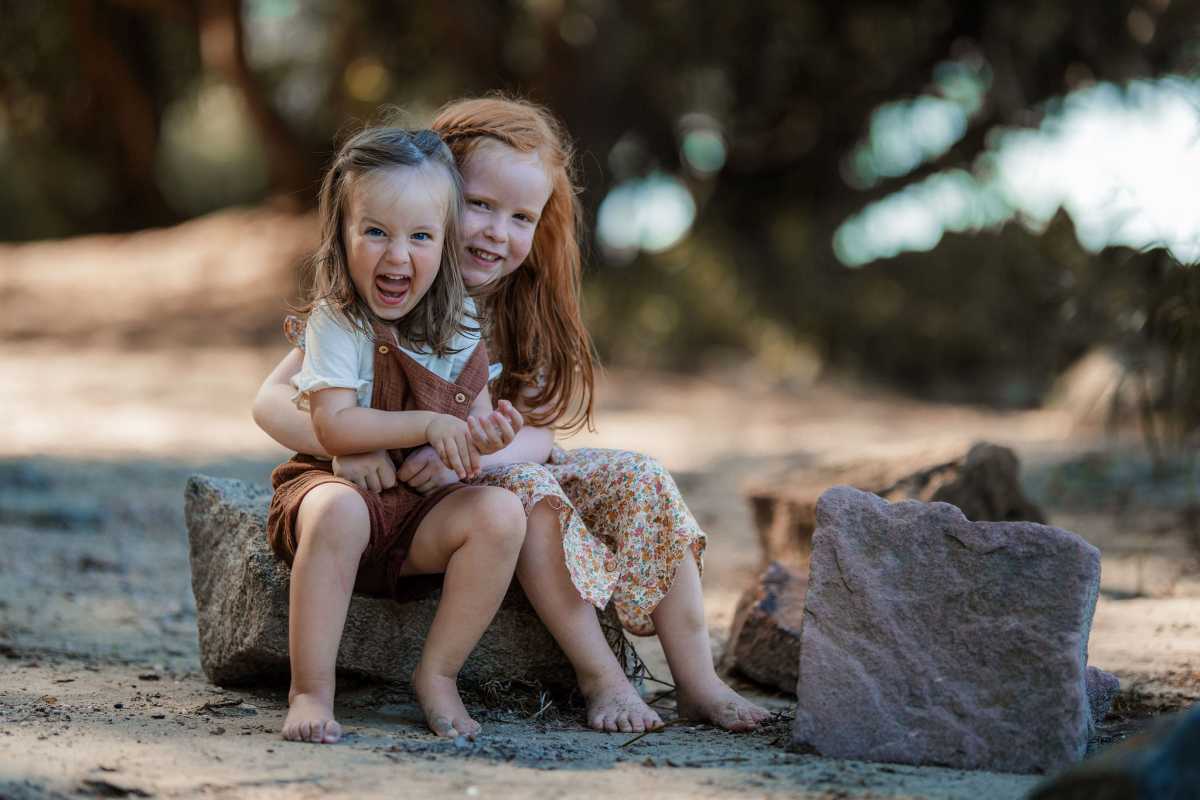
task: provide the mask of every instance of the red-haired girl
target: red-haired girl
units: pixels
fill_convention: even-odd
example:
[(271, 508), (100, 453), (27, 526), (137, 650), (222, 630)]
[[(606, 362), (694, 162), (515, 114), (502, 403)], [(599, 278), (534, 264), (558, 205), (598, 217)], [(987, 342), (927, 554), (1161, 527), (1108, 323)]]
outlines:
[[(569, 140), (555, 118), (542, 108), (521, 100), (489, 97), (452, 102), (443, 108), (432, 124), (454, 153), (463, 174), (465, 199), (459, 255), (463, 283), (486, 305), (488, 345), (504, 367), (492, 393), (515, 404), (527, 422), (509, 445), (481, 459), (482, 472), (473, 482), (507, 488), (521, 498), (527, 515), (526, 537), (515, 572), (529, 599), (572, 663), (587, 702), (589, 725), (599, 730), (641, 731), (662, 726), (661, 718), (640, 699), (609, 649), (594, 610), (612, 601), (625, 628), (636, 635), (659, 635), (677, 688), (679, 713), (732, 730), (750, 730), (769, 715), (734, 692), (715, 673), (703, 609), (700, 576), (705, 539), (670, 475), (655, 460), (635, 452), (587, 448), (565, 451), (554, 445), (554, 429), (574, 429), (592, 422), (595, 361), (590, 338), (582, 323), (580, 308), (581, 255), (577, 239), (580, 215)], [(431, 450), (422, 447), (397, 467), (381, 452), (339, 461), (338, 472), (365, 486), (389, 486), (399, 481), (425, 493), (458, 480)], [(255, 403), (255, 421), (284, 446), (300, 449), (314, 445), (311, 428), (285, 400), (302, 354), (296, 349), (279, 364), (263, 385)], [(502, 424), (488, 423), (483, 434), (496, 445), (509, 435)]]

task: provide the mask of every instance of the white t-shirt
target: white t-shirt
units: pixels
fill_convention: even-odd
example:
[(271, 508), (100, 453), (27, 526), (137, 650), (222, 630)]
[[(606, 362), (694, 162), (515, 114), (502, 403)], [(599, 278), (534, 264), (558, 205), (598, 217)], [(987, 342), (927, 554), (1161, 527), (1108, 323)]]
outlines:
[[(359, 329), (350, 330), (338, 321), (326, 305), (318, 305), (308, 315), (305, 331), (305, 354), (301, 370), (290, 381), (295, 390), (292, 399), (301, 410), (309, 411), (308, 397), (310, 393), (330, 388), (355, 389), (358, 407), (369, 407), (372, 399), (375, 349), (372, 337)], [(479, 331), (457, 333), (451, 344), (451, 351), (445, 357), (401, 347), (401, 350), (431, 372), (448, 381), (454, 381), (460, 374), (480, 341)], [(474, 319), (477, 309), (472, 299), (467, 297), (465, 309), (468, 319)], [(489, 364), (489, 382), (502, 372), (502, 364)]]

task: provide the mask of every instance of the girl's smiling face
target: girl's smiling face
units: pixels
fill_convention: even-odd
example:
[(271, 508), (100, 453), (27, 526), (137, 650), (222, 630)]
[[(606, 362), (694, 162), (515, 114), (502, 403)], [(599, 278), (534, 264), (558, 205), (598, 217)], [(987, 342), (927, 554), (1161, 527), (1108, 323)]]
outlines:
[(344, 218), (343, 238), (350, 277), (358, 294), (379, 318), (391, 321), (399, 320), (414, 308), (432, 285), (440, 267), (451, 188), (449, 177), (440, 169), (396, 167), (358, 177), (350, 189)]
[(476, 288), (492, 282), (514, 271), (526, 260), (543, 210), (551, 192), (551, 184), (538, 154), (522, 152), (495, 140), (485, 139), (478, 144), (463, 165), (465, 208), (462, 221), (463, 237), (460, 262), (462, 278), (468, 288)]

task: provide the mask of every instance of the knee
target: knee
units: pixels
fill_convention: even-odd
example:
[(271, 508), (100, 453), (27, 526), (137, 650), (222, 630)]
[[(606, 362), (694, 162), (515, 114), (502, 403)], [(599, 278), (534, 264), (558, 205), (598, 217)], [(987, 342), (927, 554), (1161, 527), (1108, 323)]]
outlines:
[(505, 486), (537, 486), (556, 481), (553, 475), (544, 464), (524, 463), (519, 463), (506, 466), (499, 474), (501, 479), (498, 485)]
[(660, 482), (665, 479), (670, 479), (670, 474), (658, 460), (651, 456), (631, 451), (624, 451), (618, 460), (618, 466), (621, 473), (634, 476), (640, 481), (655, 482)]
[(357, 491), (343, 484), (327, 483), (312, 489), (301, 502), (297, 530), (301, 548), (331, 550), (343, 553), (359, 555), (366, 549), (370, 539), (370, 516), (365, 502)]
[(524, 540), (526, 528), (526, 518), (524, 509), (518, 497), (510, 491), (494, 487), (480, 487), (472, 505), (469, 534), (473, 538), (478, 538), (505, 550), (519, 551)]

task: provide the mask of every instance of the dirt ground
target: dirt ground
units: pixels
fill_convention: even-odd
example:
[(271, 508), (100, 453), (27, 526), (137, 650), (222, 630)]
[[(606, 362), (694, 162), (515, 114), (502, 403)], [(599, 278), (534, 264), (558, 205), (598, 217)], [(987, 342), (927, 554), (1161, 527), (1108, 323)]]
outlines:
[[(284, 350), (247, 344), (275, 339), (294, 260), (310, 245), (311, 221), (261, 209), (215, 214), (168, 230), (0, 248), (0, 493), (0, 798), (85, 797), (385, 797), (419, 795), (482, 797), (737, 797), (1019, 798), (1038, 782), (1038, 777), (829, 760), (786, 750), (793, 701), (737, 684), (779, 714), (759, 733), (740, 735), (680, 724), (642, 738), (586, 730), (579, 711), (515, 690), (468, 698), (485, 725), (486, 737), (463, 748), (428, 735), (406, 687), (341, 684), (338, 714), (351, 733), (339, 746), (323, 747), (283, 742), (277, 734), (286, 708), (285, 687), (230, 692), (209, 684), (200, 668), (182, 507), (184, 481), (194, 471), (265, 482), (269, 469), (286, 455), (253, 426), (248, 410), (254, 390)], [(1154, 481), (1134, 445), (1078, 426), (1079, 409), (1003, 413), (925, 403), (829, 381), (782, 390), (748, 368), (686, 376), (609, 372), (600, 386), (599, 430), (564, 443), (632, 448), (657, 456), (671, 469), (709, 538), (703, 589), (715, 657), (721, 653), (738, 596), (760, 567), (757, 541), (741, 486), (770, 470), (882, 458), (939, 458), (980, 438), (1015, 447), (1024, 462), (1023, 481), (1056, 523), (1098, 544), (1104, 555), (1104, 584), (1091, 639), (1091, 663), (1120, 675), (1124, 690), (1093, 744), (1102, 747), (1200, 696), (1200, 581), (1195, 576), (1199, 520), (1183, 513), (1198, 498), (1195, 473)], [(656, 639), (635, 642), (656, 678), (671, 680)], [(656, 704), (669, 720), (673, 710), (668, 696)]]

